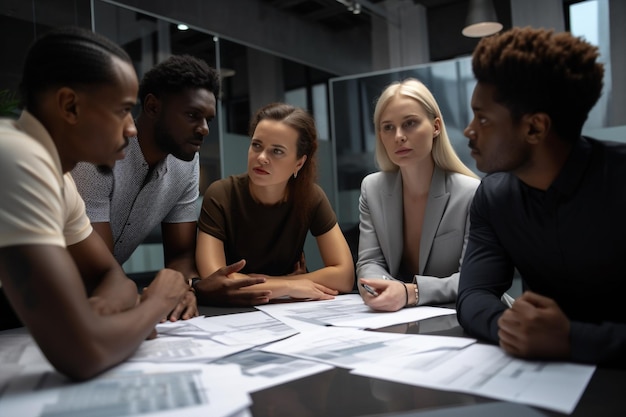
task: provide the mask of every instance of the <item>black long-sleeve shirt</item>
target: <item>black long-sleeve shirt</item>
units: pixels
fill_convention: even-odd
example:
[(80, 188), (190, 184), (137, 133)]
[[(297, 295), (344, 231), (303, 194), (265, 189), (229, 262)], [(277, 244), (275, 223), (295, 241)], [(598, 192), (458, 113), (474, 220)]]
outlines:
[(498, 343), (498, 319), (506, 308), (500, 301), (500, 297), (511, 285), (514, 268), (519, 270), (526, 288), (555, 300), (570, 320), (571, 360), (622, 367), (626, 365), (626, 312), (622, 299), (626, 294), (626, 145), (582, 138), (573, 148), (563, 168), (547, 191), (531, 188), (510, 173), (499, 173), (486, 176), (476, 192), (470, 215), (470, 234), (461, 274), (457, 307), (459, 322), (470, 335)]

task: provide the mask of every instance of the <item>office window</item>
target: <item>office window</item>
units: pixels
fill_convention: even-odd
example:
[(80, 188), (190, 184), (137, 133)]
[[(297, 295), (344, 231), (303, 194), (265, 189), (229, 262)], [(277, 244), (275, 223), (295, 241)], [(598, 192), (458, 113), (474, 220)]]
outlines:
[(569, 6), (569, 25), (571, 33), (584, 38), (589, 42), (597, 46), (600, 51), (600, 62), (604, 63), (605, 69), (603, 93), (595, 107), (591, 111), (584, 127), (584, 132), (588, 132), (606, 126), (609, 97), (609, 93), (612, 89), (611, 74), (609, 19), (608, 13), (609, 9), (608, 0), (589, 0), (576, 3)]
[(285, 92), (285, 102), (294, 106), (300, 107), (308, 110), (307, 107), (307, 98), (306, 89), (303, 87), (291, 90)]
[(327, 87), (326, 83), (314, 85), (312, 89), (313, 114), (315, 118), (319, 137), (320, 140), (330, 140), (330, 134), (328, 106), (328, 100)]
[(28, 48), (33, 41), (51, 29), (58, 26), (73, 25), (87, 28), (91, 28), (91, 12), (89, 0), (32, 0), (28, 1), (18, 0), (3, 0), (0, 9), (0, 33), (2, 57), (2, 62), (0, 66), (0, 92), (6, 92), (7, 97), (16, 97), (19, 83), (21, 79), (22, 68)]
[(310, 92), (310, 97), (307, 93), (307, 88), (303, 87), (291, 90), (285, 92), (285, 102), (308, 110), (315, 118), (318, 135), (318, 140), (329, 140), (330, 138), (328, 115), (327, 90), (326, 84), (318, 84), (311, 87)]

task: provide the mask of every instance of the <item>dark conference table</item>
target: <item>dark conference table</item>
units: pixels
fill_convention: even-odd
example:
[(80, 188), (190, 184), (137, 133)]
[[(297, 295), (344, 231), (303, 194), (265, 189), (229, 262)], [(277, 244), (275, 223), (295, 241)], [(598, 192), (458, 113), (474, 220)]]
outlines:
[[(334, 369), (250, 394), (253, 402), (250, 411), (254, 417), (319, 417), (382, 416), (405, 415), (408, 411), (444, 410), (449, 407), (451, 412), (455, 407), (489, 403), (496, 400), (484, 397), (454, 392), (429, 389), (350, 374), (349, 370), (340, 368)], [(597, 368), (585, 391), (571, 416), (578, 417), (587, 417), (622, 416), (626, 415), (626, 370)], [(455, 315), (427, 319), (417, 322), (391, 326), (378, 330), (398, 333), (440, 335), (461, 337), (466, 335), (458, 323)], [(200, 306), (200, 313), (209, 316), (251, 311), (255, 308), (223, 308)], [(539, 408), (532, 408), (543, 416), (564, 416), (564, 414)], [(516, 417), (513, 413), (503, 417)]]

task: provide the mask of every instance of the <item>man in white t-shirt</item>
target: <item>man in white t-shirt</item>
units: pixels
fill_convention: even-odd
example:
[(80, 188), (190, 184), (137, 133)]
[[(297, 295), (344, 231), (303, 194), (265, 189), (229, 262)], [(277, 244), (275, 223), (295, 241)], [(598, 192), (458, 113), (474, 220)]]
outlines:
[[(19, 322), (27, 327), (44, 354), (56, 369), (74, 379), (87, 379), (121, 362), (133, 353), (141, 342), (152, 334), (156, 323), (177, 305), (190, 289), (180, 272), (163, 269), (139, 298), (135, 284), (128, 279), (98, 234), (94, 232), (85, 213), (85, 208), (69, 172), (80, 160), (111, 167), (123, 157), (128, 137), (136, 135), (136, 129), (130, 112), (136, 101), (138, 81), (130, 59), (121, 48), (102, 36), (80, 28), (64, 28), (49, 32), (34, 43), (27, 53), (20, 89), (24, 110), (18, 120), (1, 120), (0, 126), (0, 276), (3, 312), (13, 311)], [(1, 323), (5, 329), (12, 323)], [(2, 313), (2, 321), (9, 316)]]

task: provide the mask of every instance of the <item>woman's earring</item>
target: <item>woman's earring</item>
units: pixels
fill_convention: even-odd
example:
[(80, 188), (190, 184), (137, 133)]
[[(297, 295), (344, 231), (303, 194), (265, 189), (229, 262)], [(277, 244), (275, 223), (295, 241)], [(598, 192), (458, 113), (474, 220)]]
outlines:
[(294, 180), (296, 178), (297, 178), (298, 171), (295, 171), (293, 175)]

